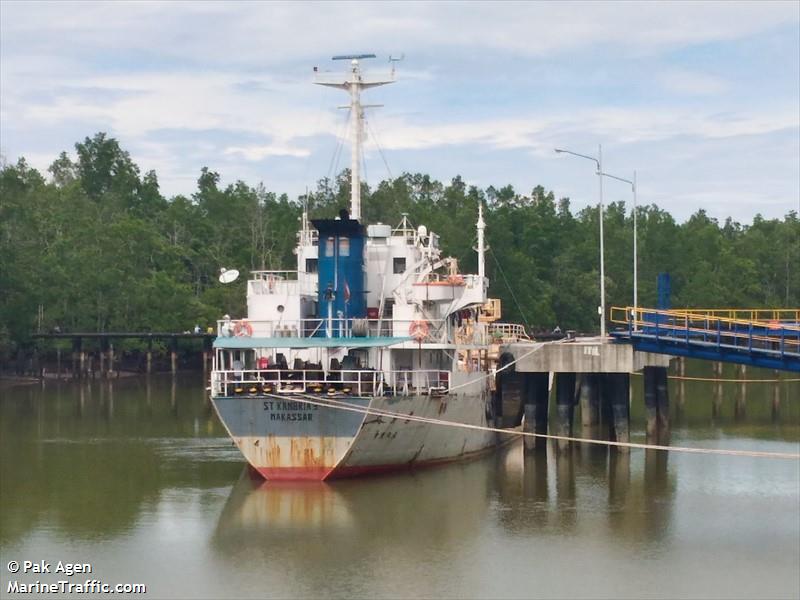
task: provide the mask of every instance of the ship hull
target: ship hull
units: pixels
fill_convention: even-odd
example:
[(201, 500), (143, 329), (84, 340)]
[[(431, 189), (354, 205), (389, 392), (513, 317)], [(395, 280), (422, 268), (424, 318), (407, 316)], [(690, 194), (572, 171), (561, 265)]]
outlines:
[(268, 480), (321, 480), (377, 474), (406, 469), (427, 467), (474, 457), (496, 447), (499, 435), (495, 432), (364, 413), (365, 409), (481, 426), (487, 426), (486, 391), (472, 394), (415, 395), (388, 397), (336, 397), (334, 401), (351, 406), (354, 410), (312, 405), (301, 400), (308, 398), (288, 394), (283, 398), (253, 396), (219, 397), (212, 399), (219, 418), (251, 467)]

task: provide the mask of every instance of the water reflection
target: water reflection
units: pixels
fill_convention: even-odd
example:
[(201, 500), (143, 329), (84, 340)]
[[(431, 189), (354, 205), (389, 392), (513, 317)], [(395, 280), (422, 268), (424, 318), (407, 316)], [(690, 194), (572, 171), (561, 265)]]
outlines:
[[(89, 539), (106, 539), (121, 535), (134, 527), (143, 507), (158, 500), (164, 490), (195, 485), (212, 487), (229, 484), (231, 464), (238, 465), (238, 456), (232, 449), (222, 429), (208, 412), (194, 385), (181, 386), (181, 382), (155, 381), (146, 386), (150, 393), (145, 393), (143, 380), (74, 383), (50, 382), (4, 392), (0, 409), (0, 438), (3, 442), (0, 457), (0, 543), (12, 543), (40, 525), (69, 537)], [(170, 406), (183, 406), (183, 412), (177, 413)]]
[(333, 531), (338, 541), (346, 540), (363, 545), (361, 551), (368, 551), (371, 547), (411, 540), (440, 543), (474, 536), (486, 514), (489, 501), (490, 470), (485, 460), (431, 470), (389, 476), (327, 482), (266, 482), (246, 468), (233, 488), (222, 512), (214, 536), (215, 545), (229, 558), (228, 551), (252, 553), (268, 552), (275, 540), (287, 535), (308, 534), (324, 531), (329, 536)]
[[(551, 446), (527, 455), (519, 443), (477, 462), (403, 475), (303, 485), (276, 485), (242, 476), (242, 460), (214, 416), (199, 378), (153, 378), (39, 385), (0, 391), (0, 551), (33, 557), (47, 550), (54, 559), (76, 551), (82, 560), (97, 560), (128, 577), (134, 560), (137, 578), (153, 582), (156, 596), (343, 597), (554, 597), (731, 596), (798, 597), (797, 565), (800, 558), (799, 478), (796, 462), (617, 450), (594, 445), (574, 445), (564, 453)], [(725, 384), (717, 399), (715, 382), (686, 383), (684, 407), (672, 403), (672, 435), (674, 444), (796, 452), (800, 434), (800, 384), (751, 384), (743, 397), (738, 386)], [(645, 438), (642, 395), (633, 395), (631, 435), (636, 442)], [(570, 563), (581, 565), (581, 577), (552, 577)], [(658, 575), (653, 573), (653, 556), (659, 559)]]
[(513, 449), (495, 466), (495, 487), (503, 510), (498, 512), (500, 524), (510, 532), (528, 531), (533, 533), (552, 532), (571, 535), (604, 514), (608, 525), (615, 536), (620, 535), (632, 542), (658, 543), (669, 532), (676, 490), (676, 475), (668, 470), (668, 452), (632, 453), (595, 445), (574, 446), (567, 452), (559, 451), (550, 443), (545, 452), (526, 453), (518, 447)]

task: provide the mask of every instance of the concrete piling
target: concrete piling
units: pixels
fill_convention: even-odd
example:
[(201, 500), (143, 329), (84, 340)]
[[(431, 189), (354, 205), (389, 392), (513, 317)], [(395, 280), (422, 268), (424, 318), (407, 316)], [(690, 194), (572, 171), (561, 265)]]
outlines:
[[(549, 399), (548, 381), (549, 373), (531, 373), (527, 375), (524, 412), (525, 416), (524, 431), (540, 434), (547, 434)], [(546, 449), (546, 439), (525, 436), (525, 450)]]
[(580, 386), (579, 399), (581, 411), (581, 421), (582, 427), (596, 427), (599, 423), (600, 414), (599, 409), (599, 386), (598, 375), (593, 373), (585, 373), (580, 378)]
[(658, 422), (658, 427), (661, 432), (665, 432), (669, 430), (669, 397), (667, 367), (656, 367), (657, 416)]
[[(616, 441), (627, 443), (630, 441), (629, 429), (630, 413), (630, 388), (629, 375), (625, 373), (608, 373), (603, 375), (602, 396), (602, 403), (608, 406), (610, 432)], [(620, 448), (620, 452), (628, 450)]]
[(646, 419), (646, 434), (648, 438), (654, 437), (657, 432), (658, 422), (657, 415), (658, 417), (657, 399), (656, 382), (655, 367), (644, 367), (643, 373), (644, 381), (644, 399)]
[[(556, 391), (557, 416), (556, 435), (568, 437), (572, 437), (573, 429), (574, 406), (576, 377), (575, 373), (557, 373), (555, 377)], [(559, 450), (563, 451), (569, 448), (569, 442), (563, 440), (559, 440), (557, 445)]]

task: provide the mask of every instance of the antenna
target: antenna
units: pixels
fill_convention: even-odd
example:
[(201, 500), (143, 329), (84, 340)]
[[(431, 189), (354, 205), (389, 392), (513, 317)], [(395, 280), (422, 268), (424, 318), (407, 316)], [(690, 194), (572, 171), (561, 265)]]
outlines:
[(363, 90), (395, 82), (394, 69), (389, 77), (375, 78), (363, 77), (358, 60), (369, 58), (376, 58), (375, 54), (349, 54), (333, 56), (331, 60), (351, 60), (350, 74), (337, 78), (326, 77), (323, 79), (318, 76), (315, 83), (320, 85), (342, 89), (350, 94), (350, 102), (349, 107), (352, 112), (353, 119), (351, 157), (351, 202), (350, 215), (353, 220), (361, 220), (361, 203), (360, 170), (361, 148), (363, 138), (364, 118), (364, 108), (370, 105), (361, 105), (360, 94)]
[(332, 57), (332, 60), (359, 60), (369, 58), (376, 58), (376, 54), (354, 54), (350, 55), (337, 55)]
[(235, 269), (231, 269), (221, 268), (219, 278), (220, 283), (226, 284), (234, 282), (239, 276), (239, 271)]
[(391, 55), (389, 55), (389, 62), (391, 65), (391, 74), (393, 78), (395, 74), (395, 67), (394, 63), (402, 61), (404, 58), (404, 53), (400, 53), (402, 54), (398, 57), (394, 57)]

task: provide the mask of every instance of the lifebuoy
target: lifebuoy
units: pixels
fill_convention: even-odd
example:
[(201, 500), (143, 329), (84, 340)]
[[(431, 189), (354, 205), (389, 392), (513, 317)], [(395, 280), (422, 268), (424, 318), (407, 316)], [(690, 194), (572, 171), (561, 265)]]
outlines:
[(415, 320), (410, 324), (409, 331), (410, 336), (417, 341), (420, 342), (425, 339), (428, 335), (429, 331), (429, 325), (427, 321), (423, 320)]
[(240, 320), (235, 323), (233, 328), (233, 332), (235, 336), (240, 337), (251, 337), (253, 334), (253, 329), (249, 322), (245, 320)]
[(452, 285), (464, 285), (464, 280), (463, 275), (459, 274), (453, 274), (448, 276), (447, 282)]

